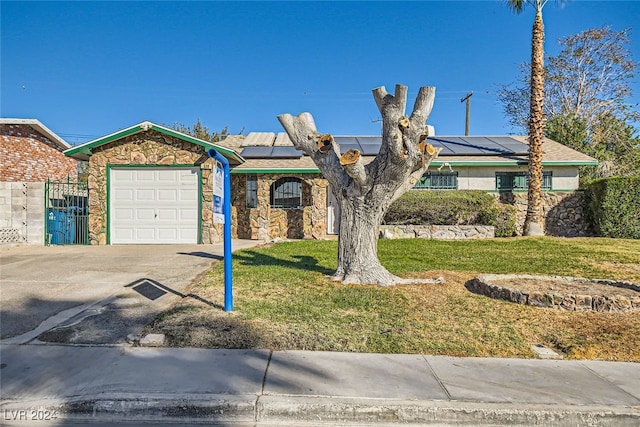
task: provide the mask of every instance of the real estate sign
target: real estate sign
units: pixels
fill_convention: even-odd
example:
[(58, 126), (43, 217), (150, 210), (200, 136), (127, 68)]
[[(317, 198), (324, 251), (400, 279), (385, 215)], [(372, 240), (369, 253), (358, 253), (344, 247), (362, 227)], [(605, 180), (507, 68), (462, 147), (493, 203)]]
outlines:
[(214, 223), (225, 224), (225, 218), (223, 210), (224, 202), (224, 179), (223, 166), (217, 161), (215, 161), (214, 171), (213, 190), (213, 219)]

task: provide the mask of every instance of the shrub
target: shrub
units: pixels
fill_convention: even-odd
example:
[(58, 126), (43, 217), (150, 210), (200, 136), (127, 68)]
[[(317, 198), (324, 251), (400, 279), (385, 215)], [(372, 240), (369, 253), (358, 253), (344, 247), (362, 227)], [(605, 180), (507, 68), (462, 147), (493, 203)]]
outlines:
[(516, 234), (517, 212), (517, 208), (511, 204), (496, 203), (499, 208), (499, 212), (494, 223), (489, 225), (494, 225), (495, 229), (495, 237), (512, 237)]
[(640, 176), (634, 177), (620, 177), (606, 178), (593, 181), (586, 186), (585, 191), (588, 218), (596, 234), (603, 237), (640, 239)]
[(496, 229), (496, 237), (511, 236), (515, 233), (515, 210), (513, 206), (503, 205), (497, 202), (493, 196), (483, 191), (477, 190), (443, 191), (427, 190), (414, 190), (406, 193), (391, 205), (382, 223), (389, 224), (412, 225), (493, 225)]

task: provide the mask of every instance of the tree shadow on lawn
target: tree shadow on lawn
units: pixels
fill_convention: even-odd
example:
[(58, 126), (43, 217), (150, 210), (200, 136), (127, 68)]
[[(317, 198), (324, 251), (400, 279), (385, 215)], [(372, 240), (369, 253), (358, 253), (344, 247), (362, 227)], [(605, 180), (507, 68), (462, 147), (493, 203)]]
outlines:
[(242, 265), (259, 267), (260, 266), (277, 266), (305, 271), (312, 271), (320, 273), (324, 275), (330, 275), (334, 273), (335, 269), (326, 268), (318, 264), (318, 260), (312, 256), (304, 255), (294, 255), (291, 257), (299, 261), (292, 261), (276, 257), (255, 251), (249, 250), (244, 250), (244, 251), (234, 254), (234, 258), (240, 261)]

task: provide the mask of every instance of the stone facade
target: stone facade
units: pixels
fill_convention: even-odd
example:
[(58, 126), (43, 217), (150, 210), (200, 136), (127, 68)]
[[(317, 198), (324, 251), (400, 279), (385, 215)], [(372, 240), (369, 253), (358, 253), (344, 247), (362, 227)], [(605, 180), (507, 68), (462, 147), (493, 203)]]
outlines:
[(202, 243), (215, 243), (221, 241), (222, 225), (213, 223), (212, 190), (213, 186), (212, 175), (213, 161), (208, 156), (203, 147), (152, 130), (131, 135), (95, 148), (89, 162), (88, 180), (89, 194), (89, 233), (91, 244), (98, 244), (103, 245), (107, 243), (107, 165), (112, 165), (199, 166), (201, 170), (202, 188), (202, 223), (201, 227)]
[[(326, 202), (328, 183), (320, 174), (260, 174), (256, 176), (258, 205), (254, 208), (246, 208), (246, 181), (248, 174), (232, 175), (232, 190), (234, 217), (234, 237), (269, 241), (279, 238), (323, 239), (327, 237), (327, 211)], [(543, 193), (543, 208), (545, 216), (545, 231), (547, 235), (566, 237), (592, 236), (586, 216), (586, 206), (583, 192), (574, 192), (552, 193)], [(461, 239), (490, 238), (494, 237), (494, 227), (488, 226), (381, 226), (381, 238), (429, 238), (450, 240)], [(271, 185), (278, 179), (284, 177), (299, 177), (303, 183), (303, 209), (274, 209), (270, 207), (270, 197)], [(500, 202), (514, 205), (517, 209), (516, 235), (521, 235), (526, 214), (527, 200), (526, 192), (519, 193), (504, 192), (495, 195)]]
[[(565, 237), (583, 237), (593, 235), (586, 214), (586, 202), (583, 192), (564, 192), (560, 193), (550, 192), (543, 192), (543, 213), (545, 218), (544, 229), (546, 235)], [(500, 202), (513, 205), (517, 208), (516, 234), (520, 236), (522, 234), (527, 208), (527, 192), (521, 192), (515, 193), (509, 192), (504, 192), (496, 195)]]
[[(250, 175), (232, 175), (233, 198), (232, 203), (237, 213), (235, 222), (238, 238), (263, 240), (268, 241), (278, 239), (322, 239), (326, 238), (327, 212), (327, 194), (328, 182), (318, 174), (265, 174), (253, 175), (257, 181), (257, 206), (253, 208), (247, 208), (246, 199), (246, 180)], [(299, 178), (302, 183), (302, 207), (298, 209), (279, 209), (271, 207), (271, 186), (279, 179), (286, 177)]]
[(36, 131), (30, 126), (25, 124), (1, 124), (0, 129), (0, 182), (45, 182), (49, 179), (54, 180), (66, 180), (69, 176), (72, 181), (76, 181), (78, 172), (76, 160), (65, 156), (55, 142)]

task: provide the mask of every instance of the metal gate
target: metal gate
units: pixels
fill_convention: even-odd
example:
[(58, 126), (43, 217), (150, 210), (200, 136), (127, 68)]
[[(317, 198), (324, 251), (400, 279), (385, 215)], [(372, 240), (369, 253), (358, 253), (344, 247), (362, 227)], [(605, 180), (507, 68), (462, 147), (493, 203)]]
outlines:
[(88, 187), (86, 182), (73, 182), (69, 180), (62, 182), (48, 180), (45, 186), (45, 239), (46, 245), (89, 245), (88, 220)]

